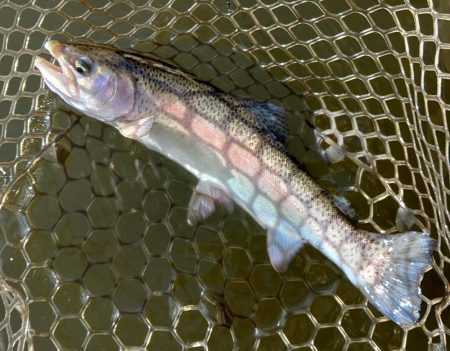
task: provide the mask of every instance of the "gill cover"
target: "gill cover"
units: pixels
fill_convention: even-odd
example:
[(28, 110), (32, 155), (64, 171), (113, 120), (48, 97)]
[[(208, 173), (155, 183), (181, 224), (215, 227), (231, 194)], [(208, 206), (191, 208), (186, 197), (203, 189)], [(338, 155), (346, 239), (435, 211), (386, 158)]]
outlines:
[(70, 105), (90, 116), (105, 121), (110, 121), (130, 113), (133, 109), (135, 101), (135, 90), (134, 79), (121, 64), (125, 59), (113, 50), (86, 46), (65, 44), (51, 39), (45, 46), (52, 56), (57, 60), (59, 67), (39, 57), (35, 60), (35, 65), (39, 70), (49, 88), (57, 94)]

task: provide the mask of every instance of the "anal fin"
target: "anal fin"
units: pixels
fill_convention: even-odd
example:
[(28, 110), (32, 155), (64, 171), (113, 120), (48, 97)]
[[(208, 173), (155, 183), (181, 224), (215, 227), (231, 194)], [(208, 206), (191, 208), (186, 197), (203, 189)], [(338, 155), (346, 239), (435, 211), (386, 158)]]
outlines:
[(286, 271), (292, 259), (306, 242), (306, 241), (295, 232), (288, 229), (286, 230), (282, 230), (285, 228), (279, 227), (267, 231), (267, 248), (270, 260), (273, 267), (276, 271), (281, 272)]
[(187, 220), (189, 225), (194, 225), (197, 223), (202, 221), (212, 214), (212, 213), (219, 205), (228, 214), (232, 213), (234, 209), (234, 203), (227, 193), (223, 190), (204, 180), (200, 180), (195, 188), (190, 200), (188, 208)]

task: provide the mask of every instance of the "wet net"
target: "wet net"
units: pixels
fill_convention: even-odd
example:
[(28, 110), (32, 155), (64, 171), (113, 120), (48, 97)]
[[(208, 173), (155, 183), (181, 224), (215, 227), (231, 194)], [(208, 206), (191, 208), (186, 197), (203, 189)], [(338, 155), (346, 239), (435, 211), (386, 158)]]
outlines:
[[(2, 197), (0, 232), (0, 348), (6, 350), (106, 349), (191, 350), (445, 350), (450, 323), (449, 290), (450, 265), (449, 228), (450, 178), (450, 2), (438, 0), (326, 0), (320, 1), (232, 0), (196, 1), (192, 0), (114, 1), (0, 0), (0, 186)], [(47, 55), (42, 45), (50, 38), (99, 43), (149, 53), (173, 63), (230, 93), (278, 103), (291, 111), (305, 111), (305, 102), (314, 113), (307, 118), (320, 134), (319, 140), (294, 118), (289, 150), (324, 187), (347, 198), (356, 210), (358, 225), (366, 230), (396, 232), (405, 222), (398, 213), (414, 219), (412, 228), (424, 230), (439, 241), (431, 269), (426, 272), (422, 284), (422, 316), (419, 324), (405, 331), (377, 312), (329, 261), (309, 246), (300, 252), (285, 274), (277, 274), (269, 264), (263, 231), (241, 210), (228, 217), (218, 213), (194, 228), (186, 225), (186, 210), (195, 179), (168, 160), (119, 135), (118, 131), (75, 113), (47, 90), (33, 64), (36, 55)], [(348, 157), (332, 165), (319, 155), (336, 144)]]

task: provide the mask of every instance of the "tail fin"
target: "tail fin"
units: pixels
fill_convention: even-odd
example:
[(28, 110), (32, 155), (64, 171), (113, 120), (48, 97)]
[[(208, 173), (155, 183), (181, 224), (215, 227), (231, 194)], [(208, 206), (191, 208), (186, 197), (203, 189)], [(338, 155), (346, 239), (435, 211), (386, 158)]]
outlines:
[(420, 283), (423, 277), (424, 271), (430, 264), (432, 251), (436, 244), (435, 240), (420, 232), (406, 232), (398, 235), (384, 235), (369, 233), (377, 251), (383, 253), (379, 267), (376, 262), (371, 262), (378, 267), (361, 272), (358, 284), (370, 302), (381, 312), (393, 321), (405, 329), (418, 322), (421, 300)]

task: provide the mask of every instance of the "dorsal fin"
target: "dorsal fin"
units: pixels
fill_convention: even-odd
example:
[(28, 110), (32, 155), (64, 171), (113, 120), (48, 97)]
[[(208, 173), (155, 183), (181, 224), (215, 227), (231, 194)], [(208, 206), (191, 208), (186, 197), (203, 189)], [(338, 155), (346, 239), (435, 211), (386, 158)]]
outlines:
[(283, 108), (273, 104), (251, 100), (242, 100), (242, 104), (249, 112), (253, 114), (257, 121), (263, 125), (267, 130), (274, 140), (283, 143), (287, 140), (288, 134), (287, 117)]

